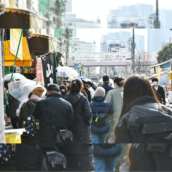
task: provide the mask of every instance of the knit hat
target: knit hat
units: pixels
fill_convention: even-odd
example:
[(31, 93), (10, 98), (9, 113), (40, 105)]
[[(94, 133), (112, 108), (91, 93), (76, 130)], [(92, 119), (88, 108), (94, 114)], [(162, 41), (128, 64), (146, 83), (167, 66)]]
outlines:
[(36, 95), (41, 98), (43, 93), (45, 90), (41, 87), (36, 87), (36, 88), (32, 90), (32, 92), (35, 96)]
[(102, 87), (98, 87), (95, 92), (94, 95), (94, 97), (105, 97), (105, 89)]

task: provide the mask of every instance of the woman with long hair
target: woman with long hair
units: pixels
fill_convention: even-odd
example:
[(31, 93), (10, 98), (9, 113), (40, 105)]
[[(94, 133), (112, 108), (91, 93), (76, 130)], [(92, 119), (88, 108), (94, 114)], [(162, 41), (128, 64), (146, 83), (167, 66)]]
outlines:
[(81, 92), (81, 91), (83, 87), (82, 81), (78, 79), (76, 79), (72, 81), (72, 82), (69, 94), (68, 94), (63, 98), (73, 105), (75, 120), (75, 124), (68, 129), (73, 133), (73, 143), (71, 144), (67, 144), (62, 148), (61, 153), (65, 155), (68, 163), (66, 171), (94, 171), (93, 152), (93, 151), (91, 135), (92, 112), (88, 100)]
[(147, 78), (138, 75), (134, 75), (129, 77), (125, 83), (124, 86), (123, 102), (123, 106), (121, 112), (118, 123), (115, 129), (114, 134), (116, 139), (116, 143), (167, 143), (172, 142), (172, 111), (163, 105), (159, 103), (159, 102)]

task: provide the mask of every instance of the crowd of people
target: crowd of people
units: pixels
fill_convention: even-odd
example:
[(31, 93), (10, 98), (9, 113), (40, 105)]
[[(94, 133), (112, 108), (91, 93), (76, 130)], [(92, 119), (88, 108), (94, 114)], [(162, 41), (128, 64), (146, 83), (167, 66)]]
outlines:
[[(50, 84), (47, 89), (46, 98), (42, 99), (42, 95), (44, 91), (43, 87), (36, 87), (25, 97), (20, 102), (10, 95), (7, 104), (7, 114), (11, 119), (13, 128), (25, 128), (26, 132), (22, 136), (22, 144), (16, 144), (16, 151), (12, 151), (11, 146), (0, 147), (0, 151), (5, 149), (14, 154), (11, 161), (11, 165), (7, 166), (3, 162), (2, 168), (10, 170), (13, 168), (17, 171), (39, 171), (47, 169), (50, 171), (111, 171), (115, 170), (119, 171), (172, 171), (172, 166), (170, 162), (172, 158), (171, 152), (172, 148), (172, 115), (172, 110), (165, 106), (165, 94), (163, 88), (158, 85), (158, 79), (153, 78), (152, 83), (152, 87), (148, 79), (143, 76), (137, 75), (130, 76), (127, 80), (121, 77), (114, 77), (114, 88), (109, 85), (109, 75), (103, 75), (103, 85), (97, 88), (92, 82), (71, 78), (65, 80), (61, 86), (54, 84)], [(59, 162), (57, 157), (61, 157), (61, 162)]]

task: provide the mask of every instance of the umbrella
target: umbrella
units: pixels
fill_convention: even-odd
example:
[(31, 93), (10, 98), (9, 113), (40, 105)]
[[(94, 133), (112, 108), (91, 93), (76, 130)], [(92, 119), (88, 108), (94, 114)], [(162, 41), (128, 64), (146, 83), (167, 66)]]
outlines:
[(68, 67), (64, 66), (66, 67), (57, 67), (58, 75), (58, 77), (69, 78), (70, 77), (75, 78), (73, 77), (77, 77), (80, 75), (72, 68)]
[(74, 78), (79, 79), (83, 81), (88, 82), (89, 81), (93, 83), (92, 80), (91, 80), (86, 77), (76, 77)]
[[(20, 101), (22, 97), (26, 95), (26, 94), (29, 95), (29, 94), (34, 88), (38, 87), (42, 87), (41, 85), (34, 81), (27, 79), (23, 79), (23, 80), (12, 82), (11, 82), (8, 84), (9, 92), (13, 97), (19, 101)], [(45, 91), (44, 90), (43, 97), (46, 93), (46, 89), (43, 87)]]
[[(26, 79), (26, 77), (19, 73), (13, 73), (13, 79), (17, 80), (20, 79), (18, 80)], [(11, 77), (12, 73), (10, 74), (8, 74), (4, 76), (4, 80), (11, 80)]]

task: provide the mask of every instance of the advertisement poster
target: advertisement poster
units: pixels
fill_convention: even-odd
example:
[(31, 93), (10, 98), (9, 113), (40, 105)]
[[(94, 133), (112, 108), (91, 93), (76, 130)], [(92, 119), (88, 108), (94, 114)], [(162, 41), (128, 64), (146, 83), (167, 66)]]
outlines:
[[(20, 38), (20, 37), (22, 30), (23, 29), (10, 29), (10, 51), (15, 57), (16, 55), (18, 46)], [(17, 58), (18, 57), (20, 60), (23, 60), (22, 55), (22, 38), (21, 41), (19, 49)]]
[(42, 62), (41, 58), (37, 58), (37, 81), (40, 85), (44, 86), (44, 80), (43, 73)]

